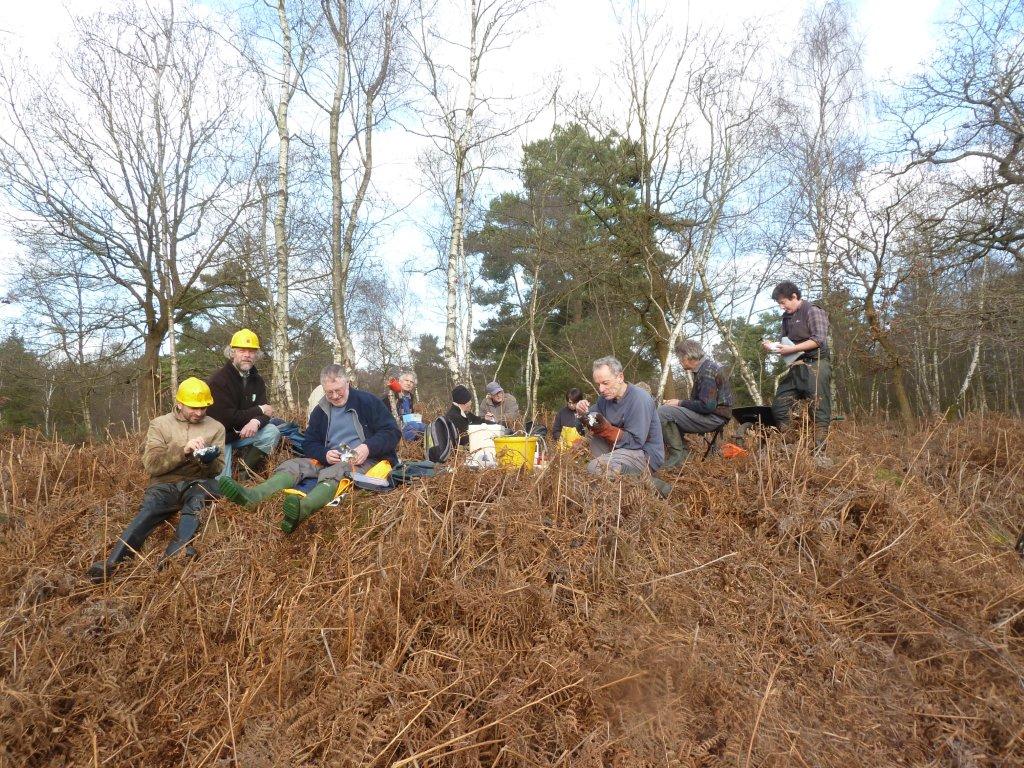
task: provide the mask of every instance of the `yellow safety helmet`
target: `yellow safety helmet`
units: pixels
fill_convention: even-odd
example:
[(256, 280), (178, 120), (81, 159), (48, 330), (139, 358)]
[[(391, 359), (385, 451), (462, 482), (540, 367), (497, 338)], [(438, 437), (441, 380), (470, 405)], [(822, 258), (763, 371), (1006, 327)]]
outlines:
[(206, 382), (194, 377), (190, 377), (181, 382), (177, 390), (176, 398), (178, 402), (186, 406), (194, 408), (205, 408), (210, 406), (214, 403), (210, 389)]
[(241, 329), (232, 336), (229, 346), (233, 348), (254, 349), (260, 349), (260, 344), (257, 336), (251, 329)]

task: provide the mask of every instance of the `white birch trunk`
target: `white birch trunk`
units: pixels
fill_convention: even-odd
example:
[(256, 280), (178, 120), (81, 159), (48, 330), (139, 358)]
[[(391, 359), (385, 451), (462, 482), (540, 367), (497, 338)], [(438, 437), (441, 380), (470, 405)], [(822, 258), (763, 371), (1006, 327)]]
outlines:
[(93, 422), (90, 405), (88, 399), (83, 399), (81, 406), (81, 410), (85, 432), (90, 438), (94, 437)]
[[(449, 123), (453, 147), (454, 190), (447, 270), (446, 327), (443, 353), (453, 381), (468, 372), (468, 334), (461, 345), (465, 351), (465, 362), (460, 361), (459, 346), (459, 298), (464, 289), (463, 280), (466, 271), (463, 267), (464, 253), (464, 221), (467, 204), (465, 199), (466, 189), (465, 179), (469, 147), (474, 128), (474, 114), (478, 81), (479, 53), (477, 49), (480, 14), (477, 0), (469, 0), (469, 56), (467, 78), (468, 91), (464, 121), (460, 127), (454, 119)], [(468, 306), (463, 308), (463, 314), (468, 310)]]
[(536, 323), (537, 315), (537, 303), (539, 268), (539, 262), (533, 269), (530, 303), (528, 312), (529, 334), (527, 358), (527, 369), (526, 373), (527, 395), (526, 407), (523, 415), (524, 421), (534, 418), (537, 383), (539, 379), (539, 357), (537, 349)]
[(347, 324), (346, 313), (346, 295), (350, 264), (343, 250), (342, 218), (343, 200), (340, 147), (340, 120), (344, 93), (347, 86), (347, 31), (348, 21), (346, 0), (339, 0), (338, 5), (339, 18), (334, 31), (338, 56), (335, 89), (329, 113), (329, 149), (332, 190), (331, 223), (332, 288), (331, 292), (334, 333), (334, 362), (341, 365), (351, 373), (354, 366), (354, 347)]
[(274, 219), (276, 282), (277, 290), (274, 309), (272, 375), (276, 397), (290, 408), (294, 406), (290, 377), (290, 354), (288, 332), (289, 276), (289, 249), (287, 237), (288, 175), (290, 140), (288, 125), (288, 111), (290, 99), (294, 90), (292, 66), (292, 31), (287, 17), (284, 0), (278, 0), (278, 16), (282, 38), (281, 82), (276, 113), (276, 124), (278, 136), (278, 177), (277, 204)]
[(464, 149), (460, 138), (455, 145), (455, 191), (453, 205), (453, 215), (448, 249), (445, 336), (443, 353), (450, 377), (453, 382), (459, 379), (461, 371), (458, 337), (459, 324), (459, 301), (462, 290), (462, 272), (460, 258), (463, 223), (463, 195)]
[(168, 327), (168, 350), (170, 362), (170, 397), (173, 402), (179, 383), (179, 362), (176, 345), (176, 332), (174, 320), (175, 307), (171, 303), (168, 308), (168, 316), (170, 320)]
[[(49, 438), (52, 434), (52, 421), (51, 417), (52, 411), (52, 402), (55, 389), (55, 376), (51, 374), (46, 380), (46, 384), (44, 400), (44, 434)], [(136, 390), (135, 396), (137, 404), (138, 395)]]
[(661, 361), (661, 372), (655, 397), (656, 403), (661, 401), (664, 397), (670, 370), (671, 360), (676, 342), (681, 334), (693, 295), (694, 285), (694, 275), (691, 274), (685, 299), (671, 328), (667, 346), (666, 358)]
[[(979, 323), (976, 333), (972, 351), (971, 361), (953, 404), (950, 409), (950, 414), (955, 409), (964, 410), (966, 395), (978, 367), (982, 338), (982, 324)], [(989, 257), (986, 253), (983, 264), (978, 312), (979, 317), (984, 315), (986, 292), (986, 286), (989, 262)], [(982, 386), (980, 393), (983, 412), (985, 407), (985, 395), (984, 390)]]

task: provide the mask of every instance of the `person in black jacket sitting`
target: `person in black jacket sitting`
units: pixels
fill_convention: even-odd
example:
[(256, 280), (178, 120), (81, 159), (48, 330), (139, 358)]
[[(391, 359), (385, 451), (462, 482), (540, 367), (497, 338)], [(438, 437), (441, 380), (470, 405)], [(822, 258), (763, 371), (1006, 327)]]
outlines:
[(453, 406), (445, 413), (445, 418), (453, 424), (459, 433), (459, 445), (468, 446), (468, 429), (470, 425), (491, 423), (479, 417), (471, 411), (471, 395), (468, 389), (462, 385), (456, 385), (451, 392)]
[(396, 452), (401, 436), (395, 420), (379, 398), (370, 393), (350, 387), (348, 376), (340, 365), (332, 364), (322, 370), (320, 379), (325, 395), (310, 416), (303, 447), (308, 458), (296, 458), (283, 462), (268, 480), (251, 488), (244, 487), (229, 478), (220, 478), (220, 488), (225, 497), (244, 506), (255, 504), (278, 492), (295, 486), (306, 479), (316, 478), (318, 484), (304, 497), (289, 494), (285, 497), (282, 530), (290, 534), (297, 525), (333, 499), (340, 481), (348, 474), (357, 470), (364, 471), (380, 461), (388, 461), (393, 468), (399, 462)]
[(233, 449), (248, 448), (241, 460), (253, 471), (261, 471), (268, 455), (272, 453), (282, 436), (278, 427), (270, 422), (274, 410), (268, 402), (267, 387), (254, 364), (261, 355), (259, 338), (250, 329), (241, 329), (233, 335), (224, 352), (229, 361), (206, 380), (214, 400), (206, 414), (226, 427), (226, 442), (224, 453), (224, 467), (219, 477), (230, 477)]
[(578, 387), (572, 387), (566, 393), (566, 404), (556, 415), (552, 432), (552, 437), (555, 442), (559, 441), (563, 428), (577, 429), (580, 434), (583, 434), (578, 415), (575, 408), (576, 404), (583, 398), (583, 393)]

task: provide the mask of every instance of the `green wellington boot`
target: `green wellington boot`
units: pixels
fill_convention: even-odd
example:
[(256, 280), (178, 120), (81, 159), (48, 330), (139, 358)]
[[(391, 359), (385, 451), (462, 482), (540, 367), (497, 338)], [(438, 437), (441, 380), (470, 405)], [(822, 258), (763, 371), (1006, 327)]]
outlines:
[(219, 481), (220, 492), (229, 500), (243, 506), (250, 506), (268, 498), (276, 492), (291, 487), (295, 484), (294, 476), (285, 472), (280, 472), (273, 475), (264, 482), (250, 488), (245, 487), (228, 477), (221, 477)]
[(676, 424), (672, 422), (662, 422), (662, 427), (663, 439), (666, 451), (666, 457), (661, 469), (674, 469), (680, 466), (687, 459), (688, 451), (685, 441)]
[(647, 480), (647, 486), (662, 499), (667, 499), (672, 490), (673, 486), (665, 481), (653, 475), (650, 475)]
[(328, 503), (333, 499), (338, 486), (337, 480), (318, 483), (305, 497), (290, 494), (284, 499), (283, 516), (280, 528), (287, 534), (292, 533), (299, 524)]
[(261, 472), (265, 465), (268, 455), (255, 446), (249, 446), (245, 454), (240, 460), (249, 470), (253, 475)]

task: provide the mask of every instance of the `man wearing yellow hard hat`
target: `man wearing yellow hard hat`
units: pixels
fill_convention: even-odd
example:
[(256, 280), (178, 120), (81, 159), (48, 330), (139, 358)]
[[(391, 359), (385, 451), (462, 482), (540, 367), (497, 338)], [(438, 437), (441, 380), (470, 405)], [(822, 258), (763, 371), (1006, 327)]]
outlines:
[(208, 414), (225, 426), (226, 433), (225, 464), (221, 476), (230, 477), (233, 450), (247, 448), (241, 458), (252, 471), (259, 471), (281, 438), (279, 428), (270, 422), (274, 409), (268, 404), (267, 387), (255, 364), (260, 355), (260, 343), (256, 334), (248, 329), (241, 329), (233, 335), (224, 353), (229, 360), (207, 380), (214, 400)]
[(200, 379), (191, 377), (180, 383), (172, 411), (153, 420), (149, 425), (143, 456), (143, 466), (151, 478), (138, 513), (121, 535), (105, 561), (94, 563), (87, 574), (96, 583), (105, 582), (122, 561), (134, 555), (152, 531), (180, 510), (180, 515), (174, 538), (165, 550), (164, 560), (183, 550), (186, 558), (194, 556), (195, 552), (190, 543), (199, 528), (199, 514), (206, 500), (217, 496), (216, 477), (223, 467), (224, 427), (206, 413), (213, 402), (209, 386)]

